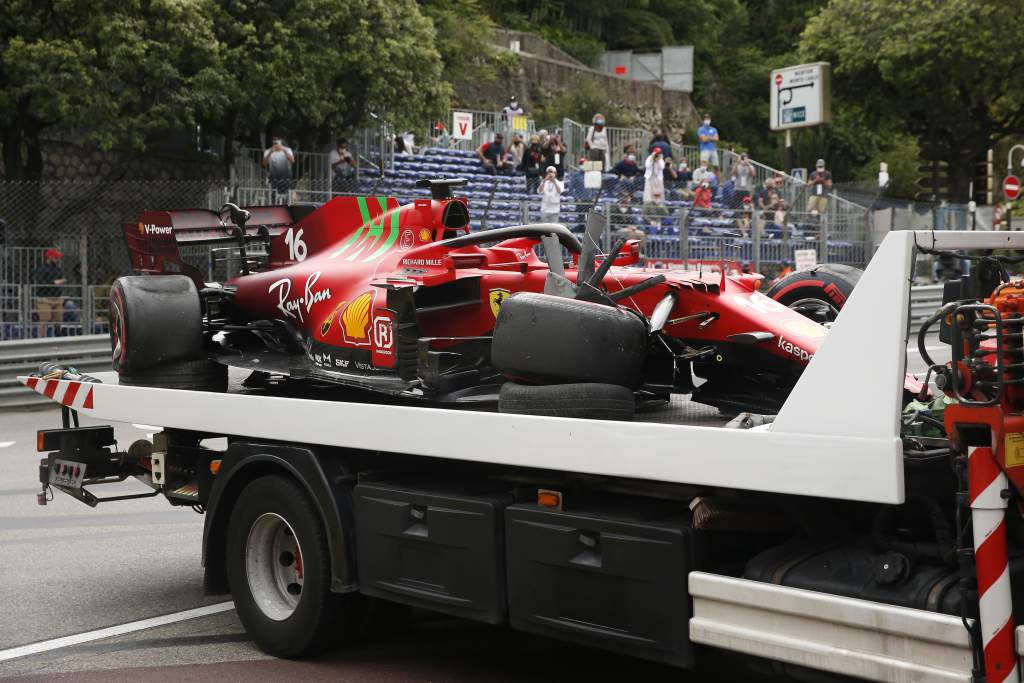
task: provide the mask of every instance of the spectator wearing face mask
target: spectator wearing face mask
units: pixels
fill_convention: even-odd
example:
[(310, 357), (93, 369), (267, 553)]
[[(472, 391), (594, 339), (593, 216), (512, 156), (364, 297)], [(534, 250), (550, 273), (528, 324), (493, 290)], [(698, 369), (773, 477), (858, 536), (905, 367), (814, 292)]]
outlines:
[(826, 170), (824, 159), (817, 159), (816, 168), (810, 175), (808, 182), (809, 197), (807, 207), (808, 212), (815, 214), (824, 214), (828, 207), (828, 199), (833, 187), (832, 174)]
[(662, 215), (665, 205), (665, 161), (662, 157), (662, 151), (659, 147), (655, 147), (644, 163), (643, 203), (644, 213), (649, 216)]
[(732, 172), (732, 177), (734, 189), (734, 194), (737, 204), (751, 200), (755, 177), (755, 170), (746, 153), (741, 153), (739, 162), (734, 165)]
[(512, 140), (508, 147), (508, 151), (511, 158), (512, 168), (517, 169), (521, 166), (526, 150), (526, 146), (521, 135), (515, 132), (512, 136)]
[(677, 176), (676, 181), (678, 191), (681, 197), (686, 200), (692, 198), (692, 190), (693, 172), (688, 165), (688, 161), (685, 157), (680, 160), (676, 169)]
[(631, 192), (635, 190), (638, 179), (642, 172), (637, 162), (635, 150), (630, 144), (624, 150), (623, 158), (613, 166), (611, 172), (617, 176), (616, 192)]
[(525, 112), (518, 101), (516, 95), (511, 95), (509, 102), (503, 109), (503, 113), (506, 120), (506, 125), (510, 135), (512, 131), (516, 130), (515, 123), (516, 123), (515, 118), (518, 116), (524, 116)]
[(616, 237), (624, 239), (639, 239), (642, 247), (646, 239), (646, 233), (639, 224), (639, 217), (632, 210), (633, 205), (630, 193), (619, 193), (616, 205), (612, 208), (609, 221)]
[(539, 135), (535, 134), (531, 136), (529, 145), (526, 149), (519, 167), (519, 170), (523, 172), (526, 178), (526, 188), (528, 193), (532, 193), (536, 192), (539, 186), (540, 178), (543, 167), (543, 150), (540, 140)]
[(708, 160), (701, 158), (700, 165), (692, 174), (692, 183), (694, 188), (700, 185), (703, 181), (707, 180), (712, 185), (717, 185), (717, 178), (709, 166)]
[(713, 194), (710, 183), (708, 179), (704, 179), (699, 183), (694, 192), (693, 207), (696, 209), (711, 209), (711, 202)]
[(543, 146), (544, 158), (543, 162), (545, 166), (551, 166), (555, 167), (558, 179), (562, 180), (564, 176), (564, 160), (567, 149), (561, 140), (560, 136), (557, 132), (550, 135), (547, 141)]
[(719, 168), (719, 159), (717, 151), (717, 143), (719, 140), (719, 134), (716, 128), (711, 125), (711, 117), (709, 113), (705, 113), (703, 120), (703, 124), (697, 131), (701, 161), (707, 161), (709, 166), (713, 168)]
[(505, 175), (509, 174), (509, 168), (507, 158), (507, 152), (504, 145), (504, 136), (499, 133), (494, 136), (493, 142), (486, 142), (480, 145), (476, 152), (479, 159), (485, 172), (492, 174), (500, 174)]
[(584, 147), (586, 151), (586, 158), (590, 161), (601, 161), (603, 170), (609, 166), (609, 161), (608, 154), (609, 150), (608, 141), (608, 133), (605, 127), (605, 119), (603, 115), (599, 113), (594, 115), (591, 126), (587, 130), (584, 141)]
[(545, 176), (541, 182), (538, 191), (542, 196), (541, 209), (541, 222), (548, 223), (559, 222), (561, 195), (564, 191), (564, 183), (557, 178), (557, 173), (554, 166), (547, 166)]

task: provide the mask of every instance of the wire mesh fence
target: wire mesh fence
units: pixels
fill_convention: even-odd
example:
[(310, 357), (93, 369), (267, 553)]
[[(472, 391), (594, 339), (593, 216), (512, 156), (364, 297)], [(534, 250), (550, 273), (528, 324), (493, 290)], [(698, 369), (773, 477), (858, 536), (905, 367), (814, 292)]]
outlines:
[[(323, 202), (339, 194), (390, 195), (403, 204), (430, 196), (428, 191), (414, 187), (418, 177), (464, 173), (469, 182), (458, 191), (469, 198), (472, 231), (551, 220), (541, 192), (528, 187), (524, 176), (490, 176), (478, 171), (476, 160), (465, 152), (461, 166), (437, 166), (430, 149), (423, 155), (412, 155), (382, 177), (366, 177), (345, 193), (329, 180), (306, 176), (281, 193), (256, 175), (252, 187), (230, 186), (224, 181), (0, 182), (0, 339), (95, 333), (106, 331), (107, 294), (114, 279), (131, 272), (122, 224), (137, 222), (140, 211), (197, 208), (219, 209), (226, 200), (249, 206), (301, 202)], [(583, 171), (569, 169), (563, 177), (564, 189), (554, 218), (578, 234), (584, 233), (589, 212), (595, 212), (604, 223), (601, 247), (607, 251), (618, 237), (640, 240), (643, 263), (653, 267), (696, 267), (699, 263), (724, 261), (769, 273), (781, 262), (792, 262), (797, 249), (815, 249), (819, 260), (864, 265), (872, 253), (867, 212), (828, 211), (809, 214), (802, 205), (764, 210), (723, 186), (716, 187), (713, 201), (702, 209), (693, 205), (693, 188), (687, 183), (666, 183), (664, 199), (645, 203), (643, 173), (629, 180), (605, 173), (598, 188), (588, 186)], [(218, 258), (212, 246), (187, 246), (181, 248), (183, 259), (198, 269), (208, 281), (222, 281), (233, 275), (230, 259)], [(61, 255), (47, 267), (47, 253), (53, 249)]]

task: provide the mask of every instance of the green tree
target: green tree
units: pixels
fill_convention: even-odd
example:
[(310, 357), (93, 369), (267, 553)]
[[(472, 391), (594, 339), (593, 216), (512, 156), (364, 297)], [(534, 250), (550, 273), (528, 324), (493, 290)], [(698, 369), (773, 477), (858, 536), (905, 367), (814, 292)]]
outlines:
[(4, 170), (7, 179), (38, 179), (42, 172), (41, 137), (54, 130), (76, 133), (81, 138), (107, 149), (120, 142), (142, 148), (148, 135), (191, 122), (199, 110), (220, 106), (221, 75), (218, 69), (218, 47), (204, 11), (204, 0), (5, 0), (0, 11), (0, 142), (3, 148)]
[(801, 53), (806, 59), (828, 61), (833, 64), (833, 92), (854, 93), (873, 127), (898, 127), (918, 139), (925, 157), (948, 162), (951, 171), (953, 197), (966, 202), (969, 184), (977, 165), (994, 142), (1024, 130), (1024, 58), (1017, 46), (1024, 31), (1024, 16), (1018, 3), (980, 2), (976, 0), (920, 0), (914, 3), (877, 0), (834, 0), (808, 23), (801, 40)]
[(256, 3), (239, 0), (220, 0), (215, 24), (231, 96), (229, 105), (208, 118), (208, 124), (228, 138), (258, 142), (261, 133), (285, 132), (304, 149), (313, 149), (328, 142), (333, 131), (349, 130), (367, 122), (371, 111), (400, 127), (420, 123), (445, 111), (452, 90), (442, 75), (443, 64), (436, 46), (436, 31), (413, 0), (354, 0), (346, 3), (333, 0), (272, 0)]

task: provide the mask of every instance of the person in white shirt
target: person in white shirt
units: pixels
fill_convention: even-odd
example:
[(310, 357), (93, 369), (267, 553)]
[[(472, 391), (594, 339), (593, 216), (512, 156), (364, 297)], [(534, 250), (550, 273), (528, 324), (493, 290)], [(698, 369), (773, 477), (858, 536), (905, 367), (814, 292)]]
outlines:
[(553, 166), (548, 166), (544, 177), (540, 184), (538, 191), (542, 196), (541, 207), (541, 222), (546, 223), (558, 222), (560, 215), (561, 194), (564, 190), (564, 183), (557, 178), (557, 169)]
[(607, 129), (605, 127), (605, 119), (603, 115), (599, 113), (594, 115), (591, 126), (587, 130), (584, 142), (584, 146), (586, 150), (586, 157), (588, 161), (600, 161), (603, 165), (601, 170), (608, 168), (610, 164), (608, 154), (609, 146)]
[(655, 147), (645, 161), (645, 182), (643, 196), (644, 205), (653, 205), (660, 206), (664, 204), (665, 195), (664, 184), (664, 174), (665, 164), (661, 147)]
[(295, 162), (295, 157), (292, 149), (284, 145), (281, 136), (274, 136), (270, 147), (263, 152), (262, 166), (267, 169), (271, 186), (279, 193), (287, 193), (291, 188), (292, 168)]

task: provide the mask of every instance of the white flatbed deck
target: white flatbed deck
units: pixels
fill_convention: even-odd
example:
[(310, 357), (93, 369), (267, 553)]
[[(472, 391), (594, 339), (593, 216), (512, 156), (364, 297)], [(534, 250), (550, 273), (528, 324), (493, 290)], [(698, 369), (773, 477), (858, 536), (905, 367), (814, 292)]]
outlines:
[(76, 382), (60, 381), (51, 391), (55, 401), (74, 390), (76, 407), (94, 418), (262, 439), (390, 453), (398, 453), (607, 476), (894, 504), (904, 502), (903, 457), (899, 426), (908, 334), (909, 289), (916, 244), (937, 248), (1024, 248), (1024, 233), (892, 232), (880, 247), (846, 306), (772, 425), (764, 430), (721, 429), (724, 420), (715, 410), (681, 400), (630, 423), (501, 414), (490, 412), (275, 396), (238, 390), (223, 394), (97, 384), (68, 387)]

